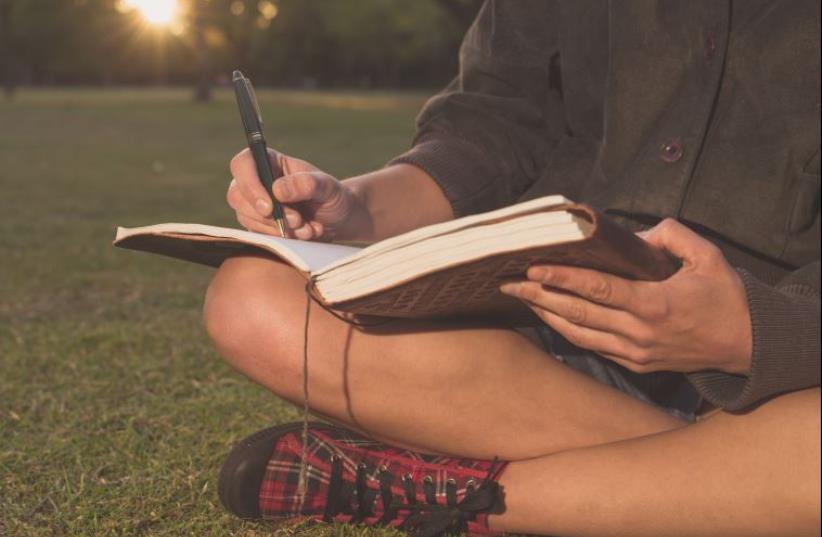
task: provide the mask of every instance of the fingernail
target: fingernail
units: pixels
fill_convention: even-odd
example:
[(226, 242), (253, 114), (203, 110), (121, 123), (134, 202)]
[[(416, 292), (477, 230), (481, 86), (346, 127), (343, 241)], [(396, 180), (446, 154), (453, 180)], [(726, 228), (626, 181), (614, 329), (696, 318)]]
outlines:
[(537, 281), (541, 281), (544, 277), (547, 272), (547, 270), (543, 268), (537, 268), (533, 267), (528, 270), (527, 276), (529, 280)]
[(255, 203), (256, 209), (261, 216), (269, 216), (271, 209), (270, 201), (260, 198)]
[(519, 288), (519, 284), (513, 283), (507, 283), (500, 286), (500, 291), (504, 294), (515, 296)]

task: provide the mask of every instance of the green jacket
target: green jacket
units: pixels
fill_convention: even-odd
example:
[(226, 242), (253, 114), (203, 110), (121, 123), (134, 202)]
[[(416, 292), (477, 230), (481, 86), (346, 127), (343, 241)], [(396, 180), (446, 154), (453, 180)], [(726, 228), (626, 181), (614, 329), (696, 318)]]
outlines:
[(421, 111), (413, 149), (394, 160), (422, 167), (438, 182), (458, 216), (490, 210), (526, 199), (557, 193), (598, 207), (637, 230), (672, 216), (718, 244), (741, 274), (747, 290), (753, 330), (753, 363), (750, 377), (703, 371), (688, 377), (707, 399), (725, 408), (738, 409), (774, 394), (820, 384), (820, 1), (624, 0), (609, 2), (593, 0), (487, 0), (460, 48), (460, 74)]

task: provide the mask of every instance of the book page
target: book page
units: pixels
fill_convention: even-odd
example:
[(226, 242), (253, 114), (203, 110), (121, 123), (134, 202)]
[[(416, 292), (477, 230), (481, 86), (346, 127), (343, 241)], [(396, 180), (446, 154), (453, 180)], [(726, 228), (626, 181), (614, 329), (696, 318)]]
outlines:
[(496, 222), (533, 212), (549, 210), (551, 208), (573, 203), (562, 195), (549, 195), (492, 211), (468, 216), (438, 224), (430, 225), (378, 242), (361, 250), (356, 254), (328, 265), (322, 270), (325, 272), (353, 262), (359, 262), (370, 257), (383, 254), (383, 253), (436, 237), (454, 233), (464, 229), (484, 225), (490, 225)]
[(584, 239), (592, 229), (589, 222), (563, 211), (532, 214), (484, 228), (470, 228), (454, 234), (438, 237), (368, 259), (365, 263), (352, 263), (319, 274), (316, 281), (318, 291), (330, 305), (367, 295), (453, 267), (472, 262), (479, 259)]
[(313, 273), (332, 263), (353, 255), (362, 249), (356, 247), (283, 238), (237, 229), (198, 224), (172, 223), (154, 225), (134, 228), (118, 227), (114, 245), (129, 248), (129, 240), (138, 237), (142, 238), (141, 250), (150, 250), (145, 245), (152, 235), (165, 238), (174, 237), (184, 240), (180, 235), (190, 235), (192, 240), (227, 239), (240, 243), (259, 247), (276, 255), (302, 272)]

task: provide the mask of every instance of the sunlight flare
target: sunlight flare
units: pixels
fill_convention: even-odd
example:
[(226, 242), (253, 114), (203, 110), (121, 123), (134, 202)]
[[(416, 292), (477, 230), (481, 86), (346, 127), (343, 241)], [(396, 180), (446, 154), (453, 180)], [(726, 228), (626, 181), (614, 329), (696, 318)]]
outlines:
[(161, 26), (170, 26), (175, 20), (179, 11), (179, 4), (177, 0), (125, 0), (124, 3), (127, 7), (137, 10), (141, 17), (150, 24)]

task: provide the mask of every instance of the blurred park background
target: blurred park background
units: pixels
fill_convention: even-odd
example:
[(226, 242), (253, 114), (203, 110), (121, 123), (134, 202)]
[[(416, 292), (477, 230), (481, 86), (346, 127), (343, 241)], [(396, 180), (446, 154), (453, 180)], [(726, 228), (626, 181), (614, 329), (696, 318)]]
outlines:
[[(224, 455), (234, 442), (265, 425), (298, 419), (299, 413), (232, 371), (216, 356), (201, 325), (201, 303), (211, 269), (110, 247), (115, 227), (174, 221), (234, 225), (224, 201), (230, 157), (243, 146), (243, 134), (231, 91), (223, 86), (231, 69), (240, 68), (256, 83), (270, 143), (342, 178), (377, 167), (408, 147), (413, 133), (413, 120), (425, 98), (455, 74), (458, 44), (479, 4), (468, 0), (0, 0), (0, 69), (4, 92), (0, 97), (0, 536), (149, 535), (270, 535), (271, 528), (235, 520), (218, 506), (215, 481)], [(277, 530), (282, 535), (384, 535), (388, 533), (351, 528), (299, 527)]]
[(312, 88), (424, 88), (437, 86), (454, 73), (458, 43), (479, 6), (477, 0), (111, 0), (0, 0), (0, 73), (7, 96), (18, 86), (89, 85), (95, 86), (197, 84), (199, 98), (208, 99), (210, 86), (227, 82), (225, 74), (236, 68), (253, 73), (256, 84)]

